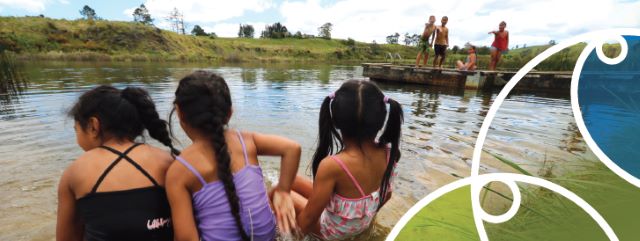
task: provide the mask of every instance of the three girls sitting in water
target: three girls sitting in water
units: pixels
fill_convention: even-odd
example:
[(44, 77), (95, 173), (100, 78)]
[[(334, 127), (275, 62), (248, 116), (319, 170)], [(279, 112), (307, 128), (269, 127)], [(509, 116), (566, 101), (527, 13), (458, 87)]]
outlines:
[[(344, 239), (359, 234), (370, 226), (376, 213), (390, 198), (395, 167), (400, 158), (399, 143), (403, 118), (400, 104), (384, 95), (376, 85), (367, 81), (347, 81), (334, 93), (325, 98), (320, 111), (318, 145), (312, 161), (313, 181), (296, 175), (301, 151), (299, 144), (280, 136), (231, 130), (227, 126), (233, 112), (229, 88), (223, 78), (210, 72), (197, 71), (181, 79), (175, 94), (174, 107), (182, 128), (193, 143), (180, 152), (172, 146), (168, 123), (160, 118), (153, 102), (145, 90), (131, 87), (121, 90), (106, 86), (101, 86), (84, 93), (68, 114), (74, 118), (77, 142), (86, 151), (64, 171), (58, 189), (58, 215), (56, 240), (273, 240), (276, 236), (276, 225), (284, 233), (300, 230), (326, 240)], [(258, 159), (259, 155), (281, 156), (280, 181), (267, 193)], [(151, 137), (168, 147), (172, 152), (134, 141), (146, 130)], [(376, 141), (376, 134), (384, 128), (383, 134)], [(390, 105), (388, 118), (386, 104)]]

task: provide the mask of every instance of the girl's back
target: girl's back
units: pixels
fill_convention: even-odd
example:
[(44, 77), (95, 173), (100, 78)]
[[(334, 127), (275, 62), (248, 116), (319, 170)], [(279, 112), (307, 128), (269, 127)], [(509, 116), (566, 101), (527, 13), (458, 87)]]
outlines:
[[(280, 217), (287, 216), (292, 220), (295, 214), (289, 193), (291, 184), (297, 170), (300, 154), (300, 148), (298, 144), (284, 138), (256, 133), (244, 134), (238, 131), (228, 130), (227, 125), (233, 114), (230, 90), (224, 79), (216, 74), (205, 71), (196, 71), (180, 80), (174, 103), (181, 127), (193, 142), (167, 171), (167, 191), (172, 210), (176, 240), (195, 240), (199, 238), (206, 240), (274, 240), (276, 221), (270, 206), (264, 184), (262, 173), (257, 160), (257, 155), (277, 155), (282, 157), (280, 183), (274, 195), (281, 198), (273, 202), (274, 208)], [(283, 231), (289, 229), (285, 224)], [(277, 223), (283, 223), (281, 218)]]
[[(88, 152), (80, 158), (72, 165), (75, 180), (76, 206), (78, 214), (85, 221), (84, 234), (86, 240), (172, 240), (172, 230), (170, 224), (170, 210), (164, 187), (164, 176), (173, 158), (167, 153), (151, 146), (134, 144), (126, 147), (101, 147)], [(119, 156), (130, 149), (128, 153), (121, 158)], [(132, 163), (138, 164), (136, 168)]]
[(360, 186), (365, 194), (370, 194), (379, 190), (382, 179), (387, 166), (388, 154), (388, 149), (375, 146), (364, 148), (362, 152), (356, 150), (352, 151), (344, 150), (333, 157), (341, 161), (349, 172), (348, 174), (335, 159), (330, 160), (335, 163), (339, 169), (336, 173), (336, 182), (335, 193), (343, 197), (350, 198), (360, 198), (362, 195), (349, 175), (350, 173)]
[(127, 88), (122, 91), (109, 86), (99, 86), (83, 94), (68, 114), (74, 118), (77, 143), (86, 152), (70, 165), (63, 174), (58, 189), (58, 215), (56, 236), (58, 240), (172, 240), (171, 213), (164, 187), (165, 181), (165, 173), (174, 158), (168, 152), (145, 144), (135, 143), (135, 139), (142, 135), (146, 128), (150, 136), (171, 148), (174, 155), (179, 152), (173, 148), (167, 129), (167, 123), (159, 118), (153, 102), (145, 90), (138, 88)]
[[(224, 186), (217, 175), (215, 155), (209, 146), (195, 145), (184, 150), (181, 156), (176, 158), (183, 166), (181, 172), (190, 172), (197, 180), (197, 184), (193, 186), (193, 208), (200, 235), (205, 240), (237, 240), (240, 235), (232, 214), (230, 205), (225, 193)], [(275, 218), (269, 205), (261, 168), (256, 157), (256, 149), (251, 135), (244, 135), (237, 131), (226, 131), (225, 136), (231, 159), (231, 168), (240, 207), (240, 217), (244, 231), (255, 240), (272, 240), (275, 235)]]

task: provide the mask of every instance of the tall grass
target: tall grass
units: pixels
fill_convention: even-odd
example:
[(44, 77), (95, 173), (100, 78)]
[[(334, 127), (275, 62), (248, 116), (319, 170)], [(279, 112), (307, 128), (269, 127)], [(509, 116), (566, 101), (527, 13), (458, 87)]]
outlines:
[[(620, 240), (634, 240), (640, 236), (640, 231), (637, 227), (637, 218), (640, 214), (640, 210), (637, 206), (640, 201), (640, 191), (634, 186), (626, 182), (598, 161), (581, 158), (577, 158), (572, 162), (557, 164), (546, 160), (536, 175), (562, 186), (573, 192), (586, 201), (600, 213), (613, 228)], [(575, 204), (562, 196), (542, 187), (518, 184), (522, 195), (521, 207), (514, 218), (502, 224), (484, 223), (490, 239), (499, 241), (530, 240), (607, 240), (605, 235), (591, 217)], [(465, 187), (442, 196), (417, 214), (400, 233), (402, 240), (479, 240), (473, 220), (469, 187)], [(489, 183), (481, 197), (484, 207), (511, 203), (511, 195), (497, 190)], [(487, 201), (487, 195), (492, 195), (506, 202)], [(513, 161), (502, 158), (498, 159), (508, 165), (517, 165)], [(515, 170), (525, 170), (520, 167)]]
[(19, 71), (14, 59), (13, 55), (5, 51), (0, 51), (0, 95), (5, 96), (8, 94), (13, 94), (21, 92), (25, 87), (26, 89), (27, 82)]

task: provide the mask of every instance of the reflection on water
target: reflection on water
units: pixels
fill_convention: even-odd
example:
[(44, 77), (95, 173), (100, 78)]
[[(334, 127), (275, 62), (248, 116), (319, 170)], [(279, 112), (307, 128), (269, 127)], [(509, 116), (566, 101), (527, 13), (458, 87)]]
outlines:
[[(357, 66), (298, 66), (294, 65), (258, 66), (217, 66), (172, 64), (74, 63), (29, 64), (26, 70), (32, 84), (19, 101), (2, 105), (14, 111), (0, 112), (0, 163), (4, 171), (0, 179), (0, 240), (49, 240), (54, 236), (57, 182), (62, 171), (82, 151), (75, 144), (72, 120), (66, 119), (65, 112), (82, 92), (100, 84), (111, 84), (117, 87), (133, 85), (147, 88), (155, 101), (162, 116), (168, 116), (178, 79), (197, 68), (209, 69), (223, 75), (231, 88), (234, 110), (231, 126), (243, 130), (277, 134), (289, 137), (301, 143), (303, 151), (300, 173), (310, 175), (309, 165), (317, 132), (317, 116), (322, 99), (347, 79), (361, 78), (362, 69)], [(436, 188), (469, 174), (473, 145), (483, 119), (497, 93), (468, 90), (455, 90), (411, 85), (379, 84), (385, 93), (403, 104), (405, 112), (401, 161), (394, 196), (387, 206), (381, 210), (370, 236), (361, 238), (382, 239), (404, 212), (417, 201)], [(557, 158), (584, 151), (579, 134), (572, 123), (570, 106), (566, 97), (523, 93), (510, 96), (496, 117), (486, 144), (492, 151), (516, 160), (535, 171), (546, 158)], [(276, 181), (279, 164), (272, 158), (261, 158), (267, 180)], [(488, 160), (483, 164), (483, 171), (508, 170), (504, 165)], [(181, 146), (188, 145), (188, 140), (178, 127), (173, 126)]]

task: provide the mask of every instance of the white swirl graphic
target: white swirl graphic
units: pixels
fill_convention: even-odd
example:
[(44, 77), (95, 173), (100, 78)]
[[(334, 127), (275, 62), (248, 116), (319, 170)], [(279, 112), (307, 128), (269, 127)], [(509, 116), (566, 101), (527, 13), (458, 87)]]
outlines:
[[(522, 78), (537, 65), (552, 55), (566, 48), (581, 42), (588, 42), (578, 59), (572, 75), (571, 92), (571, 101), (573, 113), (580, 131), (589, 147), (600, 160), (617, 175), (636, 186), (640, 187), (640, 181), (619, 167), (602, 152), (591, 137), (583, 121), (577, 98), (577, 88), (581, 70), (588, 55), (595, 49), (599, 59), (610, 65), (618, 64), (626, 58), (628, 50), (628, 45), (622, 35), (631, 35), (640, 36), (640, 29), (614, 29), (602, 31), (592, 32), (577, 36), (553, 46), (543, 52), (530, 61), (516, 73), (500, 92), (491, 106), (481, 126), (474, 149), (471, 168), (471, 176), (448, 184), (436, 190), (428, 195), (411, 208), (402, 217), (390, 233), (386, 240), (390, 241), (394, 240), (409, 221), (422, 209), (434, 200), (449, 192), (467, 185), (471, 185), (471, 201), (475, 224), (481, 241), (489, 241), (483, 222), (500, 223), (510, 220), (518, 211), (521, 201), (521, 194), (516, 182), (521, 182), (543, 187), (553, 191), (572, 201), (590, 215), (605, 233), (609, 240), (615, 241), (619, 240), (611, 227), (601, 215), (585, 201), (577, 195), (559, 185), (541, 178), (519, 174), (503, 173), (479, 174), (482, 149), (490, 126), (497, 112), (509, 93)], [(511, 206), (507, 212), (497, 216), (486, 213), (481, 206), (480, 198), (482, 189), (488, 182), (502, 182), (510, 188), (514, 199)], [(610, 35), (621, 44), (621, 54), (614, 58), (609, 58), (602, 52), (602, 44), (610, 39)]]

